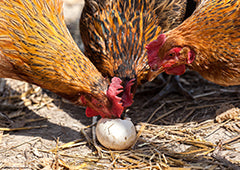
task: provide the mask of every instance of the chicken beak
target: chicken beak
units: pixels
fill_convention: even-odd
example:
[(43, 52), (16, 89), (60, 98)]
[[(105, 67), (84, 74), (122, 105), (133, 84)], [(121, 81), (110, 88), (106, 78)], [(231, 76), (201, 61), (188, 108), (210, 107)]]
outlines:
[(148, 74), (148, 81), (151, 81), (155, 79), (160, 73), (164, 72), (164, 68), (162, 66), (156, 71), (150, 70)]

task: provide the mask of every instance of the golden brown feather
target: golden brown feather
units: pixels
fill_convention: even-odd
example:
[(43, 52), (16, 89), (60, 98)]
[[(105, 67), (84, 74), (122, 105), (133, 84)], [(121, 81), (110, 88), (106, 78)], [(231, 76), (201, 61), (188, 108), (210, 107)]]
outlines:
[[(112, 108), (114, 103), (108, 95), (108, 91), (109, 81), (105, 79), (88, 58), (83, 55), (69, 33), (64, 22), (61, 0), (0, 0), (0, 19), (1, 23), (0, 28), (0, 77), (7, 77), (25, 81), (36, 84), (42, 87), (52, 91), (72, 101), (77, 104), (85, 104), (99, 113), (104, 117), (105, 114), (110, 117), (113, 112)], [(113, 115), (112, 117), (119, 117), (122, 111), (116, 111), (117, 116)]]
[[(223, 86), (236, 85), (240, 85), (240, 10), (240, 0), (224, 0), (220, 1), (216, 0), (206, 0), (201, 2), (200, 6), (196, 10), (193, 15), (180, 25), (167, 33), (160, 35), (163, 37), (147, 45), (149, 56), (150, 64), (153, 69), (157, 67), (164, 71), (179, 73), (179, 71), (185, 71), (185, 66), (200, 73), (205, 78), (208, 80)], [(159, 47), (156, 43), (162, 44)], [(157, 56), (153, 55), (157, 51)]]
[(129, 82), (133, 83), (131, 90), (133, 93), (127, 95), (133, 95), (137, 86), (147, 81), (147, 76), (149, 69), (145, 47), (147, 43), (156, 38), (159, 33), (173, 28), (182, 22), (185, 13), (186, 5), (186, 0), (142, 0), (144, 1), (136, 0), (114, 0), (104, 1), (104, 3), (99, 3), (102, 1), (90, 1), (86, 1), (86, 3), (81, 18), (80, 25), (80, 29), (85, 48), (85, 53), (96, 66), (103, 76), (110, 78), (114, 76), (119, 77), (123, 82), (124, 90), (129, 92)]

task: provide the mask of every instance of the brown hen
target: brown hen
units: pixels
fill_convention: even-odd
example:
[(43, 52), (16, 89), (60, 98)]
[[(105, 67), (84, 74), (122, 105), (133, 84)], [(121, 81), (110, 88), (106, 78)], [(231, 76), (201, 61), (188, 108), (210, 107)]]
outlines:
[(122, 94), (122, 102), (124, 107), (130, 106), (133, 102), (133, 97), (137, 86), (147, 81), (147, 77), (149, 70), (146, 51), (144, 47), (152, 40), (157, 38), (157, 35), (175, 27), (181, 23), (185, 14), (187, 0), (108, 0), (103, 1), (97, 0), (87, 0), (80, 21), (80, 29), (85, 48), (85, 53), (95, 65), (102, 74), (109, 79), (113, 77), (117, 77), (121, 79), (124, 90)]
[(0, 0), (0, 19), (1, 23), (0, 28), (0, 77), (5, 77), (17, 79), (38, 85), (59, 95), (66, 98), (76, 104), (82, 104), (88, 106), (86, 112), (87, 116), (101, 115), (103, 117), (120, 117), (123, 111), (121, 100), (117, 95), (122, 91), (119, 78), (113, 77), (110, 84), (110, 80), (106, 80), (88, 58), (83, 55), (69, 33), (64, 21), (61, 0)]
[(161, 35), (147, 46), (149, 63), (150, 67), (156, 72), (151, 73), (150, 80), (158, 74), (164, 71), (169, 74), (177, 74), (179, 75), (184, 73), (186, 68), (199, 72), (204, 78), (217, 84), (225, 86), (236, 85), (240, 85), (240, 0), (206, 0), (201, 2), (200, 6), (196, 10), (191, 17), (174, 29), (166, 33)]

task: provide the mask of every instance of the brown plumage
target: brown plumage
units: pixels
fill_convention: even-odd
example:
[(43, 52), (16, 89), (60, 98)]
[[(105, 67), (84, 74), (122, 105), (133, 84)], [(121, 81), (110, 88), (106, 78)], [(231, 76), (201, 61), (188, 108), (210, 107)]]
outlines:
[(147, 63), (147, 57), (145, 47), (151, 40), (155, 39), (160, 32), (164, 32), (175, 27), (181, 23), (184, 17), (186, 6), (186, 0), (107, 0), (103, 1), (93, 0), (87, 0), (81, 17), (80, 25), (80, 29), (85, 48), (85, 53), (103, 75), (109, 79), (115, 76), (119, 78), (123, 81), (124, 91), (122, 95), (122, 100), (125, 108), (126, 107), (130, 106), (137, 86), (147, 81), (147, 76), (149, 71), (149, 67)]
[(162, 71), (165, 71), (170, 74), (183, 74), (185, 71), (185, 67), (198, 72), (206, 79), (220, 85), (226, 86), (233, 85), (240, 85), (240, 0), (206, 0), (201, 2), (200, 6), (196, 10), (191, 17), (174, 29), (159, 36), (158, 39), (152, 42), (147, 46), (150, 66), (154, 70), (159, 70), (149, 77), (152, 78)]
[(76, 104), (82, 104), (88, 106), (86, 113), (88, 116), (99, 115), (103, 117), (120, 117), (123, 109), (120, 99), (117, 95), (121, 92), (121, 82), (117, 77), (110, 80), (106, 80), (88, 58), (84, 56), (75, 43), (70, 35), (64, 22), (61, 0), (0, 0), (0, 77), (7, 77), (29, 82), (38, 85), (70, 100)]

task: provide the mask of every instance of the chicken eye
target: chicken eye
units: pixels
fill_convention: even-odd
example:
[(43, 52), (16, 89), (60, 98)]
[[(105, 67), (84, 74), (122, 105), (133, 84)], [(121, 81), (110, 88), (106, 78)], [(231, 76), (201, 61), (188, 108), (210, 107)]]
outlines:
[(96, 102), (95, 105), (95, 107), (100, 108), (104, 107), (102, 106), (104, 105), (100, 102)]
[(97, 106), (98, 108), (102, 108), (104, 106), (101, 104), (97, 104)]
[(175, 53), (171, 53), (170, 52), (169, 57), (174, 57), (175, 55)]

